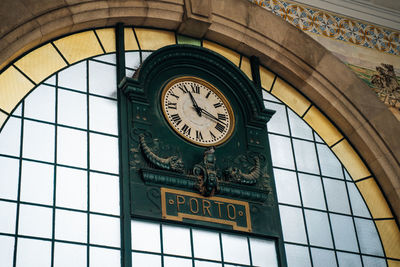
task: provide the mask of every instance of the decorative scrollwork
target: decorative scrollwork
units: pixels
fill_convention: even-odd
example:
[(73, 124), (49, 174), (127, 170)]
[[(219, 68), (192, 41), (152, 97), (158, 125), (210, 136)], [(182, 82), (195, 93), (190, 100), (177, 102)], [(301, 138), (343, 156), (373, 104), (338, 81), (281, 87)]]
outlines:
[(158, 168), (177, 172), (182, 173), (184, 172), (184, 165), (182, 159), (176, 156), (171, 156), (166, 158), (162, 158), (155, 154), (146, 143), (144, 134), (140, 134), (139, 137), (140, 146), (146, 159), (152, 164)]
[(239, 168), (235, 167), (230, 167), (224, 171), (225, 176), (228, 178), (228, 181), (247, 185), (251, 185), (256, 184), (258, 180), (261, 176), (261, 172), (260, 161), (259, 157), (254, 157), (254, 160), (255, 164), (249, 173), (243, 173)]

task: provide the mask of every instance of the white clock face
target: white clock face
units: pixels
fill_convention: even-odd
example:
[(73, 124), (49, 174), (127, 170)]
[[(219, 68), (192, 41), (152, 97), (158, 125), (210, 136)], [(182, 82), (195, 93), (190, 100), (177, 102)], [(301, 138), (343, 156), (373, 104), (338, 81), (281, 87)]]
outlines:
[(232, 135), (234, 124), (234, 117), (232, 109), (229, 103), (225, 97), (220, 91), (210, 84), (198, 78), (192, 77), (180, 77), (169, 82), (163, 90), (161, 100), (163, 112), (166, 119), (175, 132), (187, 140), (201, 146), (213, 146), (218, 145), (226, 141)]

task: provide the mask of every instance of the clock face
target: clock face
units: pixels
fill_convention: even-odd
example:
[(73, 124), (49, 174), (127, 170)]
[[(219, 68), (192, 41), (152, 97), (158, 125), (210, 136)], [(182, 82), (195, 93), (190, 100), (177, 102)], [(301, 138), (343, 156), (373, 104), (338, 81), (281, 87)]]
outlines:
[(231, 136), (234, 126), (234, 117), (232, 109), (229, 103), (225, 97), (219, 90), (209, 83), (196, 77), (179, 77), (169, 82), (163, 89), (161, 99), (161, 104), (164, 116), (169, 124), (175, 132), (188, 141), (201, 146), (213, 146), (218, 145), (224, 142)]

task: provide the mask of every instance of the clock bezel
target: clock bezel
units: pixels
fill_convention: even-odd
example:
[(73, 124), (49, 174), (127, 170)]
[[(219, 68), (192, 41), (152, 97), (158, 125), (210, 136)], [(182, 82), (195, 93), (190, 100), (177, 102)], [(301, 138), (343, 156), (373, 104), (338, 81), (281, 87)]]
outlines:
[[(232, 107), (230, 103), (224, 94), (212, 84), (200, 78), (193, 76), (179, 76), (181, 77), (174, 78), (167, 83), (162, 89), (160, 103), (161, 101), (161, 107), (164, 118), (172, 130), (185, 140), (193, 144), (203, 147), (219, 146), (229, 140), (233, 133), (235, 128), (235, 116)], [(221, 100), (225, 106), (228, 112), (230, 119), (229, 129), (224, 138), (214, 143), (204, 143), (191, 139), (187, 137), (177, 129), (169, 119), (168, 114), (167, 116), (164, 100), (166, 94), (169, 89), (175, 84), (184, 81), (189, 81), (193, 82), (198, 83), (204, 86), (215, 93)]]

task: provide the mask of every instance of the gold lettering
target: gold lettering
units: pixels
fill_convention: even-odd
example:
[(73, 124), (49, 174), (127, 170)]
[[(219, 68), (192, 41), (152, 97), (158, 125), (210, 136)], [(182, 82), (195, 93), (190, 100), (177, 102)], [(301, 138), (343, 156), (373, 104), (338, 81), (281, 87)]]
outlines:
[(221, 214), (221, 205), (225, 204), (222, 202), (215, 201), (215, 202), (218, 206), (219, 217), (220, 219), (222, 215)]
[[(210, 209), (211, 205), (210, 201), (203, 199), (202, 201), (203, 211), (203, 215), (207, 215), (205, 213), (206, 209), (208, 214), (211, 218), (212, 217), (211, 213), (209, 209)], [(205, 205), (207, 202), (207, 206)]]
[(180, 210), (180, 205), (185, 203), (185, 198), (183, 196), (177, 195), (176, 194), (177, 207), (178, 213)]
[[(227, 214), (229, 218), (229, 219), (234, 220), (236, 219), (236, 210), (234, 205), (230, 204), (228, 204), (227, 207)], [(233, 210), (233, 216), (231, 216), (230, 211), (230, 206)]]
[[(199, 211), (199, 207), (198, 200), (195, 198), (190, 198), (189, 202), (190, 210), (192, 213), (197, 214)], [(196, 206), (196, 210), (193, 210), (193, 207), (192, 202), (195, 202)]]

